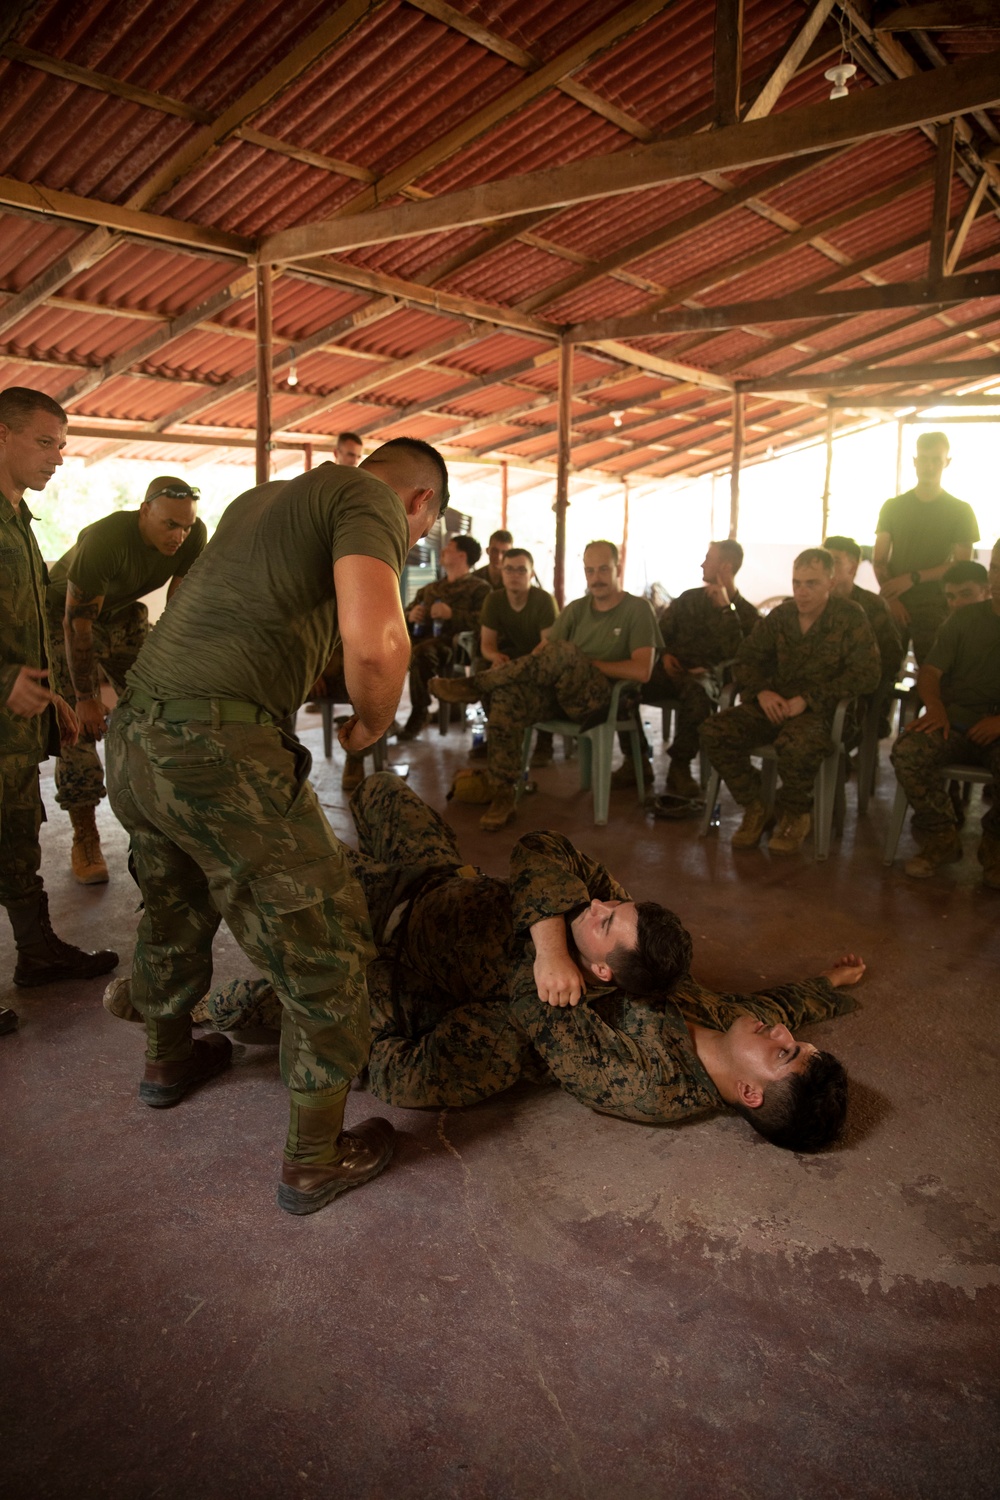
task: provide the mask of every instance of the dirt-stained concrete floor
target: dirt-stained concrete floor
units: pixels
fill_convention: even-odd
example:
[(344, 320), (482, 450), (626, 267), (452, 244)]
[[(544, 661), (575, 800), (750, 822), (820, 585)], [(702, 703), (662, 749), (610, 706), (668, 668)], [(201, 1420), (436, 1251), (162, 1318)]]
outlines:
[[(50, 1497), (336, 1500), (514, 1500), (721, 1500), (725, 1497), (994, 1497), (1000, 1490), (997, 1394), (997, 970), (1000, 894), (983, 891), (974, 857), (978, 793), (965, 832), (966, 860), (921, 884), (881, 865), (890, 777), (860, 825), (849, 789), (847, 832), (828, 863), (729, 852), (734, 809), (724, 802), (722, 837), (699, 841), (695, 824), (655, 823), (627, 792), (613, 794), (611, 825), (596, 830), (574, 766), (557, 761), (506, 832), (481, 835), (477, 808), (448, 805), (466, 856), (501, 874), (512, 839), (529, 826), (557, 827), (610, 865), (638, 896), (657, 896), (683, 913), (695, 939), (697, 976), (731, 990), (817, 971), (848, 948), (869, 960), (858, 1012), (810, 1033), (844, 1060), (854, 1081), (851, 1129), (844, 1147), (812, 1159), (776, 1151), (733, 1115), (656, 1130), (595, 1115), (555, 1089), (522, 1087), (475, 1109), (446, 1113), (383, 1110), (401, 1132), (396, 1160), (384, 1177), (308, 1219), (289, 1219), (273, 1203), (286, 1109), (274, 1048), (242, 1048), (231, 1071), (170, 1112), (139, 1105), (142, 1035), (101, 1010), (102, 981), (61, 990), (13, 991), (6, 928), (0, 999), (22, 1013), (21, 1032), (0, 1040), (4, 1165), (0, 1489), (13, 1500)], [(124, 870), (125, 840), (105, 805), (99, 817), (114, 877), (108, 888), (80, 889), (68, 873), (69, 828), (46, 782), (45, 876), (60, 933), (131, 954), (135, 895)], [(413, 786), (437, 806), (469, 740), (458, 728), (396, 751)], [(338, 832), (350, 829), (339, 789), (341, 757), (323, 761), (317, 718), (300, 715), (300, 728), (317, 757), (316, 784)], [(245, 972), (239, 951), (224, 932), (217, 946), (220, 979)], [(351, 1093), (348, 1121), (374, 1112), (367, 1095)]]

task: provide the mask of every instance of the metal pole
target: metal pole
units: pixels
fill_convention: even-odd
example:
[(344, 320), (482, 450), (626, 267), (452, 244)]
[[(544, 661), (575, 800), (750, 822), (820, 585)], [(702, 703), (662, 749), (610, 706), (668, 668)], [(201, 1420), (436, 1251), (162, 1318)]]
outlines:
[(501, 460), (500, 465), (501, 491), (501, 529), (507, 529), (508, 521), (508, 464), (506, 460)]
[(825, 439), (826, 455), (824, 485), (822, 497), (822, 514), (821, 541), (825, 542), (828, 530), (833, 454), (834, 418), (834, 410), (828, 401), (826, 417), (826, 435)]
[(742, 392), (736, 391), (733, 396), (732, 409), (732, 455), (730, 485), (730, 515), (729, 538), (736, 539), (738, 530), (739, 508), (739, 481), (744, 439), (744, 397)]
[(623, 524), (622, 541), (620, 555), (620, 580), (623, 587), (624, 581), (627, 557), (629, 530), (629, 481), (627, 477), (623, 481), (624, 502), (623, 513)]
[(272, 358), (272, 287), (270, 266), (258, 266), (256, 270), (255, 293), (256, 339), (256, 484), (266, 483), (270, 477)]
[(307, 472), (311, 470), (313, 466), (313, 449), (312, 444), (305, 444), (303, 449), (304, 459), (304, 470)]
[(568, 482), (571, 446), (572, 378), (573, 345), (565, 340), (560, 346), (558, 405), (558, 439), (555, 513), (556, 523), (553, 590), (558, 606), (563, 607), (565, 594), (566, 519), (568, 506)]

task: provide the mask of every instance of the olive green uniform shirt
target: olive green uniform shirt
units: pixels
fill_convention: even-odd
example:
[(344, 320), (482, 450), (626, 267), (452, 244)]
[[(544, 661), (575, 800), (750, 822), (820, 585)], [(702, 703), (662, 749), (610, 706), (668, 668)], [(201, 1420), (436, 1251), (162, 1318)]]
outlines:
[(279, 720), (299, 707), (329, 660), (339, 636), (333, 566), (342, 557), (361, 555), (380, 559), (399, 575), (410, 544), (404, 507), (393, 490), (365, 471), (326, 463), (288, 482), (271, 482), (244, 493), (227, 508), (211, 541), (146, 642), (126, 681), (160, 699), (229, 698), (260, 704)]
[(956, 728), (969, 728), (981, 718), (1000, 713), (1000, 617), (994, 611), (991, 600), (967, 605), (955, 611), (943, 624), (924, 663), (942, 672), (941, 697)]
[[(979, 530), (975, 515), (970, 505), (945, 492), (932, 501), (922, 501), (914, 489), (886, 501), (881, 508), (875, 533), (887, 533), (893, 538), (889, 563), (890, 575), (895, 578), (938, 566), (949, 560), (956, 545), (973, 545), (979, 538)], [(914, 585), (904, 593), (903, 599), (907, 606), (944, 593), (941, 579)]]
[(0, 494), (0, 756), (16, 756), (26, 766), (40, 763), (49, 753), (55, 728), (51, 710), (28, 719), (14, 714), (5, 705), (22, 666), (37, 668), (48, 665), (44, 602), (47, 579), (46, 568), (31, 526), (32, 514), (23, 498), (18, 512), (8, 499)]
[(516, 611), (511, 607), (505, 589), (493, 590), (486, 598), (479, 623), (497, 632), (499, 650), (512, 660), (528, 655), (540, 643), (542, 631), (553, 625), (558, 612), (553, 597), (541, 588), (533, 586), (529, 589), (524, 609)]
[(47, 605), (54, 614), (64, 613), (67, 582), (72, 582), (86, 599), (104, 597), (99, 619), (107, 621), (124, 608), (158, 589), (175, 577), (185, 576), (206, 545), (207, 533), (204, 522), (197, 519), (178, 551), (169, 557), (143, 541), (139, 527), (138, 510), (116, 512), (81, 530), (76, 542), (51, 568)]
[(634, 651), (644, 647), (663, 649), (663, 639), (651, 605), (645, 598), (626, 593), (613, 609), (601, 611), (594, 608), (589, 594), (571, 602), (560, 614), (550, 630), (549, 641), (570, 641), (591, 661), (624, 661), (629, 659)]

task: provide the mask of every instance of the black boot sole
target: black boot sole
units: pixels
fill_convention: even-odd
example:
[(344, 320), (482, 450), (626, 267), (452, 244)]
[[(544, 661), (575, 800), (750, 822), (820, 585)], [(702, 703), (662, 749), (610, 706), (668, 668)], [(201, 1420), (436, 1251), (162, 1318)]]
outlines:
[(99, 964), (95, 964), (82, 968), (78, 966), (56, 965), (49, 966), (43, 971), (32, 973), (15, 968), (13, 979), (15, 986), (22, 988), (36, 987), (56, 983), (77, 982), (103, 976), (118, 966), (119, 958), (117, 954), (109, 951)]
[(277, 1205), (286, 1212), (295, 1215), (307, 1215), (322, 1209), (337, 1196), (344, 1192), (373, 1180), (388, 1166), (392, 1153), (391, 1148), (383, 1160), (376, 1163), (367, 1171), (349, 1180), (334, 1180), (308, 1192), (280, 1182), (276, 1194)]

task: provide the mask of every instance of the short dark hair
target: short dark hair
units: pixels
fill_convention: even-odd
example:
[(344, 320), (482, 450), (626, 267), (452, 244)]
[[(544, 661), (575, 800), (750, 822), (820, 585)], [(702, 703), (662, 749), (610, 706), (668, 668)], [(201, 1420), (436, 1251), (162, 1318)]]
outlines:
[(942, 431), (922, 432), (917, 438), (916, 443), (917, 448), (925, 447), (932, 444), (936, 445), (941, 444), (950, 452), (950, 442), (947, 434)]
[(362, 438), (355, 432), (345, 431), (338, 434), (336, 440), (336, 446), (346, 441), (351, 441), (363, 446)]
[(804, 1071), (767, 1086), (762, 1104), (754, 1109), (739, 1103), (733, 1106), (760, 1134), (779, 1147), (799, 1152), (815, 1152), (836, 1141), (843, 1132), (847, 1112), (848, 1084), (846, 1071), (838, 1059), (828, 1052), (818, 1052), (812, 1056)]
[(734, 574), (738, 572), (744, 561), (744, 550), (741, 544), (734, 539), (729, 538), (711, 542), (710, 546), (718, 549), (725, 559), (731, 566)]
[(415, 437), (401, 436), (390, 440), (379, 446), (384, 449), (401, 448), (416, 457), (422, 457), (430, 461), (438, 474), (438, 514), (442, 513), (450, 499), (449, 490), (448, 471), (444, 460), (439, 451), (426, 441)]
[(597, 546), (602, 546), (608, 548), (612, 554), (613, 560), (616, 565), (619, 561), (619, 550), (616, 544), (606, 539), (595, 539), (585, 544), (584, 553), (591, 548)]
[(610, 954), (607, 961), (617, 985), (628, 993), (639, 996), (665, 995), (690, 968), (692, 953), (691, 937), (675, 913), (655, 902), (646, 901), (637, 903), (637, 943), (633, 950), (618, 945)]
[(989, 587), (989, 573), (984, 565), (972, 559), (954, 562), (942, 577), (942, 584), (951, 584), (958, 585), (968, 583), (974, 583), (985, 587)]
[(860, 564), (861, 558), (861, 548), (854, 539), (844, 536), (827, 537), (823, 545), (823, 549), (831, 553), (835, 551), (845, 553), (855, 564)]
[(457, 534), (449, 537), (446, 544), (451, 543), (464, 553), (471, 569), (478, 562), (482, 554), (482, 548), (478, 541), (470, 535), (464, 534)]
[(793, 567), (816, 565), (821, 566), (828, 575), (832, 575), (834, 567), (833, 559), (826, 547), (815, 547), (805, 549), (794, 560)]
[(0, 392), (0, 424), (20, 432), (34, 411), (41, 411), (53, 416), (63, 423), (68, 423), (68, 416), (65, 410), (51, 397), (45, 393), (34, 389), (14, 386)]
[(512, 533), (506, 529), (498, 529), (491, 533), (489, 539), (490, 544), (496, 541), (512, 544), (513, 540)]
[(505, 555), (504, 561), (520, 557), (525, 557), (533, 569), (534, 566), (534, 557), (528, 549), (521, 547), (511, 547)]

